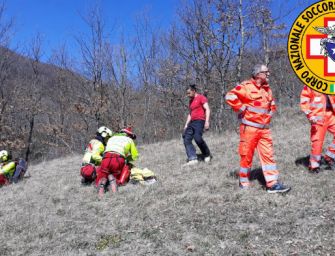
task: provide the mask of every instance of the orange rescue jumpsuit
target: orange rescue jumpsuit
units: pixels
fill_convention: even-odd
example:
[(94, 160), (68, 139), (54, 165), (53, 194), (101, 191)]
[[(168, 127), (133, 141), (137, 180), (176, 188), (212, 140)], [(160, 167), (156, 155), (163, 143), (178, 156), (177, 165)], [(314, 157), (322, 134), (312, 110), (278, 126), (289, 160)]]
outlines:
[(323, 144), (327, 130), (334, 135), (332, 144), (328, 148), (325, 155), (326, 160), (329, 159), (335, 160), (335, 118), (334, 114), (335, 104), (335, 96), (328, 95), (317, 92), (306, 86), (304, 86), (300, 96), (300, 107), (312, 124), (311, 127), (311, 135), (310, 133), (311, 141), (310, 168), (314, 169), (319, 167), (321, 158)]
[(274, 158), (273, 143), (269, 126), (272, 115), (276, 109), (275, 103), (272, 94), (272, 92), (268, 84), (260, 86), (257, 85), (255, 81), (252, 79), (243, 82), (227, 93), (226, 98), (227, 103), (232, 107), (235, 112), (238, 112), (241, 120), (240, 129), (240, 137), (239, 152), (241, 160), (240, 161), (240, 170), (239, 174), (241, 187), (250, 186), (250, 172), (255, 149), (257, 149), (260, 159), (264, 176), (266, 181), (266, 186), (271, 187), (277, 183), (279, 174)]

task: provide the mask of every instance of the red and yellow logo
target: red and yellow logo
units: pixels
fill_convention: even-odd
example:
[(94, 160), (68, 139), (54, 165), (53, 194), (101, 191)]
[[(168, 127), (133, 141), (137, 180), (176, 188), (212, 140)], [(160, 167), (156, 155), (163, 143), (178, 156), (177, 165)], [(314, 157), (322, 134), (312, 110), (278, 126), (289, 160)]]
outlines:
[(303, 84), (305, 84), (311, 88), (322, 93), (329, 94), (335, 94), (335, 1), (325, 0), (314, 4), (305, 9), (294, 22), (290, 31), (288, 39), (288, 55), (292, 68)]

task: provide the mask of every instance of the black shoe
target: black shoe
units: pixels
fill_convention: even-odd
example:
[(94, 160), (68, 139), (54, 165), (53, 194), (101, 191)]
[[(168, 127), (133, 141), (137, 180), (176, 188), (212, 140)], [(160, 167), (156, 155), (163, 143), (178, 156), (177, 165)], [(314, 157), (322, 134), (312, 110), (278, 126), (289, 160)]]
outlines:
[(318, 168), (311, 168), (309, 169), (309, 173), (314, 174), (318, 174), (320, 171), (320, 167), (316, 167)]

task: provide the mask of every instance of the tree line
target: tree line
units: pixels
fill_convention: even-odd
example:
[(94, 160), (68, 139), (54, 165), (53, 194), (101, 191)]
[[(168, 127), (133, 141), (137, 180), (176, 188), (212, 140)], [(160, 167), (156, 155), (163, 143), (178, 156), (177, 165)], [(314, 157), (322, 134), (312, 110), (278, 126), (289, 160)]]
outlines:
[(1, 147), (12, 150), (14, 154), (23, 156), (28, 160), (40, 160), (82, 151), (88, 139), (100, 125), (105, 125), (114, 130), (130, 125), (138, 135), (139, 141), (143, 143), (151, 143), (178, 137), (182, 130), (188, 110), (188, 100), (185, 96), (185, 89), (188, 84), (196, 83), (207, 96), (212, 111), (211, 122), (211, 130), (218, 133), (236, 126), (232, 121), (236, 118), (224, 101), (226, 92), (245, 78), (249, 77), (253, 64), (264, 63), (270, 66), (271, 74), (271, 84), (276, 98), (280, 105), (293, 106), (297, 101), (297, 97), (301, 86), (290, 67), (286, 52), (287, 24), (279, 17), (273, 17), (270, 0), (192, 0), (185, 2), (181, 2), (176, 21), (167, 29), (158, 28), (145, 13), (138, 15), (133, 34), (118, 36), (118, 43), (107, 28), (103, 13), (97, 4), (82, 16), (89, 32), (75, 34), (73, 37), (80, 52), (80, 56), (71, 56), (65, 43), (53, 51), (47, 63), (42, 62), (44, 39), (38, 32), (25, 46), (23, 52), (10, 46), (16, 29), (14, 19), (7, 18), (5, 3), (0, 4), (0, 138)]

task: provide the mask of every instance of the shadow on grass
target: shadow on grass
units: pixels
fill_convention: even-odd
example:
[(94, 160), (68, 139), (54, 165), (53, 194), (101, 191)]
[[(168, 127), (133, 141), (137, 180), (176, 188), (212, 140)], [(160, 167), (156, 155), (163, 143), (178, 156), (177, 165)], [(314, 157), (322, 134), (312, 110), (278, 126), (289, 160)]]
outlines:
[[(259, 185), (265, 186), (266, 184), (265, 177), (264, 177), (262, 169), (260, 167), (258, 168), (252, 169), (250, 173), (250, 179), (251, 181), (256, 180), (261, 184)], [(229, 176), (235, 178), (235, 179), (239, 179), (239, 170), (234, 170), (229, 173)]]
[(252, 169), (250, 173), (250, 180), (256, 180), (263, 186), (267, 185), (266, 184), (265, 178), (263, 174), (263, 172), (261, 168), (255, 168), (257, 169)]
[[(258, 181), (260, 184), (265, 186), (266, 182), (261, 168), (257, 168), (252, 170), (251, 171), (250, 180), (258, 180)], [(298, 166), (302, 166), (307, 169), (309, 168), (309, 155), (306, 156), (297, 158), (295, 161), (295, 165)], [(321, 159), (321, 165), (325, 165), (326, 163), (323, 157)]]
[(309, 165), (309, 154), (308, 156), (302, 157), (297, 158), (295, 161), (295, 165), (298, 166), (302, 166), (308, 169)]
[[(295, 161), (295, 165), (298, 166), (302, 166), (308, 170), (309, 168), (309, 154), (308, 156), (297, 158)], [(320, 162), (320, 166), (321, 170), (333, 170), (332, 166), (329, 165), (323, 156), (322, 155)]]

